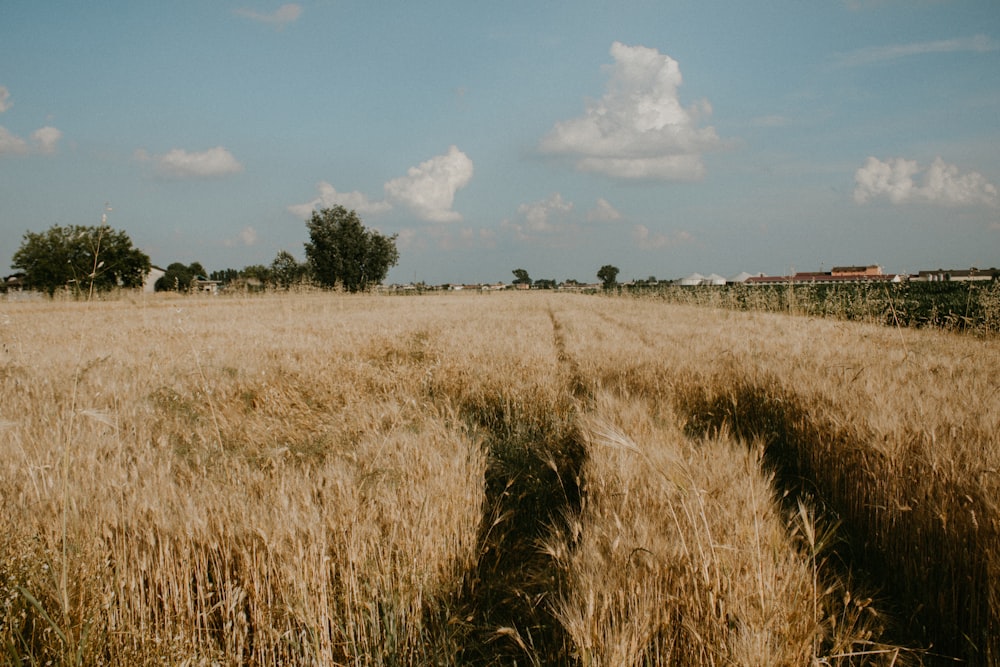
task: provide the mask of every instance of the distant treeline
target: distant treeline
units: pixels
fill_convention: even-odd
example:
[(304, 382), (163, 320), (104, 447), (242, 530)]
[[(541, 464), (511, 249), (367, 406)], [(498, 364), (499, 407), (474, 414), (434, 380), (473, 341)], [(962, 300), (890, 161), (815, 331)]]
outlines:
[(673, 302), (746, 310), (785, 312), (821, 317), (833, 317), (847, 320), (877, 322), (892, 326), (915, 327), (931, 327), (990, 335), (1000, 334), (1000, 280), (984, 281), (918, 282), (889, 283), (879, 282), (837, 283), (813, 283), (774, 285), (733, 284), (722, 286), (638, 285), (622, 287), (624, 293), (653, 296)]

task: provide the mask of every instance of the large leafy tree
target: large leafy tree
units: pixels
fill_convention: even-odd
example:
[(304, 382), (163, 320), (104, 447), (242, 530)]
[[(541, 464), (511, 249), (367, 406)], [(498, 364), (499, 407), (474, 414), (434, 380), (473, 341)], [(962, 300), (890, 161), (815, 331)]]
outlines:
[(511, 283), (515, 285), (525, 285), (529, 287), (532, 285), (532, 280), (529, 275), (528, 271), (522, 268), (519, 268), (512, 271), (515, 278)]
[(603, 282), (603, 288), (609, 290), (615, 288), (617, 284), (617, 276), (619, 272), (618, 267), (611, 265), (603, 265), (597, 273), (597, 277)]
[(333, 287), (339, 285), (349, 292), (361, 291), (384, 280), (390, 268), (398, 263), (398, 252), (396, 246), (396, 235), (385, 236), (376, 231), (365, 228), (356, 212), (339, 205), (314, 212), (307, 224), (311, 242), (305, 244), (306, 257), (313, 276), (322, 286)]
[(134, 247), (127, 233), (103, 225), (97, 226), (54, 226), (42, 233), (26, 232), (19, 249), (13, 254), (11, 267), (25, 272), (26, 287), (46, 291), (51, 297), (57, 289), (68, 288), (78, 293), (89, 293), (117, 288), (141, 288), (151, 266), (150, 257)]

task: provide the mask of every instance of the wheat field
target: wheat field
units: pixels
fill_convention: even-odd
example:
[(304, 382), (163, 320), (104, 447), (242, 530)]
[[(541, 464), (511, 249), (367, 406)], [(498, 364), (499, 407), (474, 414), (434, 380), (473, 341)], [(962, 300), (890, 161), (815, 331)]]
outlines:
[(738, 312), (640, 299), (537, 292), (398, 297), (312, 293), (210, 298), (127, 295), (96, 302), (7, 302), (0, 305), (0, 656), (10, 665), (837, 665), (994, 664), (1000, 661), (1000, 437), (1000, 341), (762, 312)]

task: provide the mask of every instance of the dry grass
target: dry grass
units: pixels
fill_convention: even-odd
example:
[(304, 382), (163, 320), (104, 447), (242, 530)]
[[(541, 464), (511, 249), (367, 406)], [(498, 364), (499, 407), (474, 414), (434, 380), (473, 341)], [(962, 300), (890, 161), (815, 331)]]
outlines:
[[(64, 658), (80, 650), (83, 663), (221, 660), (234, 664), (418, 662), (426, 643), (423, 617), (472, 558), (483, 495), (484, 457), (446, 405), (426, 403), (419, 380), (426, 371), (410, 329), (393, 330), (389, 312), (372, 313), (367, 302), (333, 300), (292, 303), (268, 301), (99, 306), (75, 313), (79, 327), (66, 335), (53, 326), (66, 315), (38, 306), (7, 315), (23, 361), (5, 381), (4, 558), (20, 554), (21, 572), (7, 571), (8, 609), (5, 638), (13, 653)], [(39, 623), (32, 611), (45, 608), (53, 623)], [(15, 593), (30, 590), (39, 606)]]
[(314, 294), (225, 299), (138, 298), (96, 303), (6, 303), (0, 313), (0, 601), (0, 643), (10, 664), (419, 664), (752, 665), (933, 663), (938, 652), (989, 665), (1000, 659), (1000, 588), (997, 492), (1000, 352), (995, 341), (801, 318), (574, 295), (520, 293), (392, 298)]
[(588, 503), (579, 524), (580, 544), (570, 553), (560, 555), (569, 574), (568, 592), (560, 606), (560, 618), (572, 635), (583, 665), (805, 665), (820, 657), (828, 664), (888, 663), (897, 651), (877, 642), (884, 625), (868, 600), (851, 601), (849, 591), (825, 568), (826, 545), (815, 520), (804, 506), (792, 525), (781, 511), (760, 465), (761, 448), (741, 446), (725, 435), (702, 440), (686, 439), (677, 424), (662, 416), (654, 418), (645, 400), (604, 399), (601, 412), (614, 416), (615, 424), (595, 423), (589, 427)]
[[(697, 436), (723, 431), (764, 442), (766, 468), (775, 473), (780, 491), (808, 497), (841, 524), (838, 558), (868, 571), (870, 580), (883, 587), (901, 637), (942, 654), (963, 657), (971, 664), (994, 664), (1000, 655), (1000, 597), (997, 585), (1000, 519), (997, 515), (1000, 409), (995, 379), (1000, 368), (1000, 350), (996, 340), (977, 340), (941, 332), (902, 330), (808, 318), (690, 308), (655, 309), (641, 302), (605, 309), (601, 320), (581, 319), (581, 345), (575, 355), (594, 367), (583, 370), (598, 386), (670, 404), (686, 419), (685, 432)], [(595, 354), (608, 330), (620, 343)]]

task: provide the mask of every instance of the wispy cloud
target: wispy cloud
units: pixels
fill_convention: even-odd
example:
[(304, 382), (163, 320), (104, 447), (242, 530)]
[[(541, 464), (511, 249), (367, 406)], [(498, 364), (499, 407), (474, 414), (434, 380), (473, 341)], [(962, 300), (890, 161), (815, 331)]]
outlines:
[(786, 116), (776, 114), (766, 115), (753, 118), (749, 121), (752, 127), (767, 128), (774, 128), (787, 126), (791, 123)]
[(11, 133), (2, 126), (0, 126), (0, 155), (9, 154), (23, 154), (28, 152), (28, 143), (22, 138)]
[(62, 133), (59, 129), (49, 126), (45, 126), (33, 132), (31, 137), (38, 151), (43, 154), (51, 154), (55, 152), (58, 140), (62, 137)]
[(400, 231), (399, 244), (403, 248), (425, 249), (431, 245), (445, 251), (477, 249), (494, 249), (497, 244), (497, 235), (495, 230), (483, 228), (475, 229), (467, 227), (456, 227), (444, 225), (434, 225), (421, 230), (408, 229)]
[(514, 219), (504, 219), (501, 223), (502, 228), (512, 233), (516, 240), (535, 242), (543, 238), (551, 239), (578, 231), (578, 226), (569, 218), (574, 209), (574, 203), (565, 199), (557, 191), (544, 200), (521, 204), (517, 210), (518, 216)]
[(308, 218), (314, 209), (340, 205), (362, 214), (376, 214), (388, 211), (399, 205), (408, 208), (423, 221), (440, 223), (461, 221), (462, 215), (452, 209), (457, 191), (469, 184), (474, 172), (473, 161), (453, 144), (447, 153), (433, 157), (407, 170), (407, 174), (386, 182), (383, 187), (385, 198), (381, 200), (373, 200), (359, 191), (339, 192), (330, 184), (324, 181), (319, 184), (319, 196), (309, 202), (287, 206), (290, 212), (301, 218)]
[(621, 220), (622, 214), (604, 198), (599, 198), (596, 203), (595, 207), (587, 212), (587, 222), (611, 222)]
[(138, 149), (133, 156), (141, 162), (152, 162), (158, 174), (163, 177), (180, 179), (201, 178), (216, 178), (243, 172), (244, 166), (222, 145), (207, 150), (198, 152), (190, 152), (183, 149), (175, 148), (162, 155), (151, 155), (143, 149)]
[[(57, 143), (62, 136), (62, 132), (55, 127), (45, 126), (34, 131), (30, 136), (30, 141), (25, 139), (10, 132), (4, 127), (0, 125), (0, 155), (14, 155), (41, 154), (46, 155), (55, 153)], [(13, 105), (10, 99), (10, 91), (4, 86), (0, 86), (0, 114), (8, 111)]]
[[(855, 178), (856, 185), (853, 196), (856, 203), (863, 204), (875, 199), (884, 198), (896, 205), (917, 202), (945, 205), (966, 206), (986, 205), (995, 207), (998, 203), (998, 189), (981, 174), (973, 171), (962, 174), (957, 166), (946, 163), (939, 157), (926, 169), (920, 167), (916, 161), (890, 157), (886, 162), (870, 156), (864, 165), (856, 171)], [(919, 183), (916, 177), (922, 173)]]
[[(908, 5), (916, 4), (917, 0), (844, 0), (844, 4), (852, 11), (862, 11), (876, 9), (893, 4), (903, 4)], [(935, 0), (924, 0), (924, 3), (932, 2)]]
[(241, 230), (237, 238), (233, 239), (228, 239), (223, 242), (224, 247), (254, 246), (258, 236), (256, 231), (252, 226), (247, 226)]
[(56, 128), (48, 126), (40, 128), (32, 133), (29, 141), (11, 133), (5, 128), (0, 125), (0, 155), (8, 154), (13, 155), (41, 154), (46, 155), (55, 153), (58, 140), (62, 137), (62, 132)]
[(1000, 50), (1000, 45), (987, 35), (980, 34), (970, 37), (873, 47), (869, 47), (838, 55), (835, 60), (835, 65), (843, 67), (855, 67), (893, 61), (920, 55), (965, 52), (986, 53)]
[(269, 13), (264, 13), (246, 8), (241, 8), (234, 10), (237, 15), (252, 20), (281, 28), (297, 20), (302, 15), (302, 7), (297, 3), (289, 3), (281, 6), (273, 12)]
[(552, 222), (553, 218), (560, 217), (571, 212), (574, 207), (573, 203), (563, 199), (560, 193), (553, 193), (548, 199), (520, 205), (517, 212), (522, 215), (528, 230), (532, 232), (546, 232), (553, 231), (555, 227)]
[(539, 148), (542, 153), (571, 157), (580, 171), (594, 172), (620, 179), (679, 181), (701, 179), (705, 173), (701, 157), (704, 152), (721, 148), (723, 144), (711, 126), (701, 127), (701, 120), (711, 115), (711, 106), (706, 100), (686, 108), (681, 105), (678, 94), (682, 79), (678, 61), (654, 49), (615, 42), (609, 50), (616, 63), (609, 67), (611, 74), (605, 96), (587, 106), (583, 116), (559, 122), (541, 141)]
[(386, 201), (372, 201), (364, 194), (358, 191), (346, 192), (339, 192), (330, 183), (323, 181), (318, 184), (319, 196), (311, 201), (300, 204), (290, 205), (287, 209), (299, 218), (308, 219), (314, 210), (342, 206), (363, 215), (376, 214), (391, 210), (392, 204)]
[(689, 232), (682, 230), (671, 234), (651, 231), (646, 225), (637, 224), (633, 227), (632, 234), (632, 238), (636, 246), (645, 250), (658, 250), (676, 246), (692, 242), (694, 238)]

